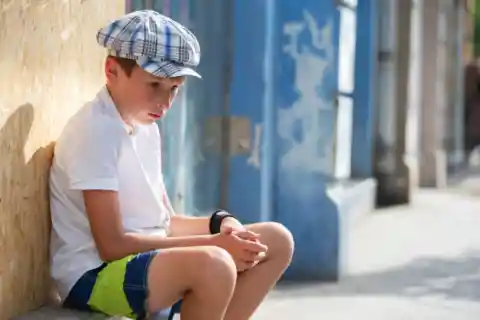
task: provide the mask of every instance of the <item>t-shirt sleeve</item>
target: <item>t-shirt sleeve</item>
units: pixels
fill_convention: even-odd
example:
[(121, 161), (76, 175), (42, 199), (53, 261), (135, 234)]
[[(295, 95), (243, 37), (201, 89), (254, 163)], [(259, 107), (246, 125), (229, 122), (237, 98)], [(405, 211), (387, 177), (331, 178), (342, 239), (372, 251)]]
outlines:
[(78, 132), (80, 136), (75, 138), (75, 145), (69, 147), (73, 151), (69, 153), (66, 166), (70, 188), (74, 190), (107, 190), (118, 191), (118, 163), (123, 134), (121, 127), (114, 123), (98, 123), (92, 122), (88, 126), (83, 132)]

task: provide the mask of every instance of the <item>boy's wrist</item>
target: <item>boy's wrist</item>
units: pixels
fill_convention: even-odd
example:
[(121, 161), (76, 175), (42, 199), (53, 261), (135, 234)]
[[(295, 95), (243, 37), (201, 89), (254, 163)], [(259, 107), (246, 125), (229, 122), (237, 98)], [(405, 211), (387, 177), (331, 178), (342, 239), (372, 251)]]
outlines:
[(239, 230), (243, 230), (246, 228), (245, 227), (239, 220), (234, 217), (228, 217), (223, 220), (221, 225), (220, 227), (220, 231), (223, 232), (226, 230), (230, 230), (232, 229)]
[(226, 219), (230, 218), (234, 218), (234, 216), (228, 212), (224, 210), (215, 210), (217, 211), (213, 212), (209, 219), (209, 233), (214, 234), (222, 232), (222, 225)]
[(192, 244), (194, 246), (217, 246), (219, 243), (218, 235), (221, 235), (219, 234), (205, 234), (207, 235), (203, 235), (191, 236), (192, 237), (187, 236), (187, 238), (196, 238)]
[(218, 234), (207, 235), (208, 238), (207, 243), (206, 245), (211, 246), (222, 247), (223, 242), (225, 242), (221, 240), (227, 235), (223, 233), (216, 233)]

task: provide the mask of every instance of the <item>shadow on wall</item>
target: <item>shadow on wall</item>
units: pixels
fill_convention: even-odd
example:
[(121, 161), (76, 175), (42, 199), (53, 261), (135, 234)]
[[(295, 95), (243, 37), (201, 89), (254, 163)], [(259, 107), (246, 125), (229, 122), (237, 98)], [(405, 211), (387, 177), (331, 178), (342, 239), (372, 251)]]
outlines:
[[(377, 272), (354, 275), (346, 277), (337, 285), (333, 286), (326, 285), (321, 287), (309, 285), (301, 286), (285, 286), (280, 289), (281, 293), (287, 293), (295, 288), (295, 296), (321, 296), (325, 297), (346, 296), (397, 296), (411, 298), (418, 298), (432, 296), (441, 297), (452, 300), (480, 301), (480, 251), (471, 251), (454, 258), (421, 258), (399, 267)], [(280, 294), (279, 298), (290, 296)]]
[(50, 282), (48, 274), (48, 249), (50, 226), (48, 195), (48, 173), (53, 153), (53, 143), (38, 149), (29, 160), (25, 158), (25, 150), (34, 119), (34, 109), (32, 105), (27, 103), (18, 107), (0, 130), (0, 256), (5, 259), (0, 259), (0, 318), (9, 318), (16, 312), (41, 305), (46, 301)]

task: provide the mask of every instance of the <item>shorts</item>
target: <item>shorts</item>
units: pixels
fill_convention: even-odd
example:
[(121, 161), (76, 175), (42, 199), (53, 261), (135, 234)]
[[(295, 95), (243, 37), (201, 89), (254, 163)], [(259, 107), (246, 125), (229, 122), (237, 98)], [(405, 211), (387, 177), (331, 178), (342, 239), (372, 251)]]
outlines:
[[(119, 260), (103, 264), (99, 267), (86, 272), (76, 283), (65, 300), (63, 306), (67, 308), (75, 309), (83, 311), (100, 312), (110, 316), (122, 316), (134, 319), (143, 319), (147, 316), (146, 303), (148, 294), (147, 279), (147, 274), (148, 268), (152, 259), (157, 253), (157, 251), (152, 251), (129, 256)], [(174, 313), (179, 312), (181, 300), (173, 306), (165, 310), (159, 310), (160, 314), (167, 315), (172, 318)]]

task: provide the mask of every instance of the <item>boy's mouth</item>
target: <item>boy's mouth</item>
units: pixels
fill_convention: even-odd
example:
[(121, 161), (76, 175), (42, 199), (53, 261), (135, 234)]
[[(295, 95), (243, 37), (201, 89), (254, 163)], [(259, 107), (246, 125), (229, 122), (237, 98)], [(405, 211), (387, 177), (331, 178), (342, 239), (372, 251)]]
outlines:
[(157, 113), (149, 113), (147, 114), (153, 118), (157, 119), (161, 118), (162, 115)]

